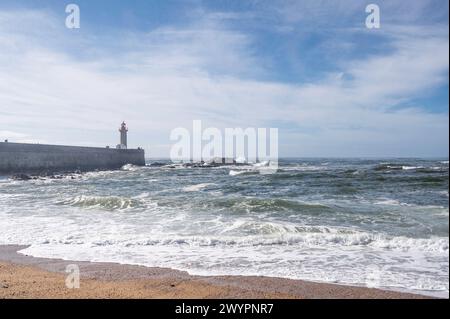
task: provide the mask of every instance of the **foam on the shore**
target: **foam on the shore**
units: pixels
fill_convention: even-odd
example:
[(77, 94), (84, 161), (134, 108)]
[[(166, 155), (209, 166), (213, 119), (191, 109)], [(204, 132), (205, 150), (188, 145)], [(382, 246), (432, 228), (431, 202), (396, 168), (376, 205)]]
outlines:
[[(77, 260), (114, 262), (185, 270), (192, 274), (211, 275), (259, 275), (398, 289), (423, 293), (448, 294), (449, 239), (448, 234), (448, 167), (431, 161), (389, 163), (390, 166), (426, 167), (422, 169), (379, 169), (380, 161), (335, 162), (337, 161), (283, 162), (277, 174), (261, 175), (254, 166), (184, 168), (176, 169), (161, 164), (139, 168), (129, 166), (117, 171), (90, 172), (73, 179), (67, 178), (24, 181), (4, 180), (0, 181), (0, 244), (22, 244), (31, 246), (21, 252), (29, 255)], [(230, 172), (239, 172), (231, 177)]]

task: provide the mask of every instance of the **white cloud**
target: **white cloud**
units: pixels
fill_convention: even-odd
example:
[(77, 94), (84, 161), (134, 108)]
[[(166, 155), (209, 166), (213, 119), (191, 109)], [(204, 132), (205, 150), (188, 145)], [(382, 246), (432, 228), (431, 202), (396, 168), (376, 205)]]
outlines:
[(0, 141), (13, 141), (19, 143), (40, 143), (45, 145), (46, 141), (37, 139), (34, 139), (30, 136), (29, 135), (18, 132), (8, 131), (0, 131)]
[[(270, 123), (289, 122), (289, 128), (280, 132), (281, 156), (399, 156), (448, 155), (448, 115), (427, 113), (419, 104), (396, 110), (399, 103), (407, 103), (432, 88), (447, 83), (448, 69), (448, 32), (431, 27), (427, 36), (412, 36), (410, 31), (398, 30), (392, 41), (393, 51), (364, 60), (347, 61), (339, 74), (332, 74), (318, 82), (299, 85), (257, 81), (258, 75), (267, 72), (252, 52), (251, 36), (227, 29), (221, 19), (206, 18), (185, 29), (170, 28), (156, 29), (151, 32), (115, 35), (114, 50), (107, 50), (111, 45), (78, 36), (70, 44), (71, 49), (89, 50), (82, 60), (76, 53), (66, 52), (63, 40), (72, 39), (53, 17), (44, 12), (25, 12), (29, 26), (14, 27), (23, 12), (0, 12), (0, 39), (3, 47), (0, 53), (0, 118), (4, 130), (23, 132), (25, 137), (58, 143), (94, 145), (114, 145), (116, 141), (116, 126), (124, 119), (130, 124), (130, 142), (145, 147), (149, 156), (167, 156), (170, 130), (178, 126), (190, 127), (193, 119), (200, 119), (207, 125), (221, 127), (244, 126), (266, 126)], [(39, 26), (39, 35), (28, 33), (28, 28), (35, 28)]]

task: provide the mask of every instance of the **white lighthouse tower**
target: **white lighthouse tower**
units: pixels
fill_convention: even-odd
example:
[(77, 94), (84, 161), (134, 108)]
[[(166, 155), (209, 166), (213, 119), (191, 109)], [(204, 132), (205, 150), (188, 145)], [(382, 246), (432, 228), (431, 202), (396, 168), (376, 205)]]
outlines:
[(128, 129), (125, 122), (123, 121), (120, 128), (119, 127), (120, 137), (120, 144), (118, 144), (116, 148), (121, 149), (127, 149), (127, 135)]

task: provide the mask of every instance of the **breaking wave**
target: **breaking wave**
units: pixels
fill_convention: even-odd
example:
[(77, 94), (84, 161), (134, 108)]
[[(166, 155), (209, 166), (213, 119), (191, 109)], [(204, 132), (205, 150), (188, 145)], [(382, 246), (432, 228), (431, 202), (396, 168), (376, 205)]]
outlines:
[(183, 190), (183, 191), (188, 192), (196, 192), (201, 190), (211, 185), (214, 185), (211, 183), (200, 183), (202, 184), (197, 184), (184, 187)]
[[(433, 172), (445, 170), (448, 170), (448, 167), (434, 166), (427, 166), (429, 167), (421, 166), (417, 166), (405, 164), (397, 164), (383, 163), (374, 167), (375, 172), (376, 171), (396, 171), (396, 170), (424, 172), (426, 173), (429, 172)], [(445, 162), (441, 162), (442, 165)]]
[(448, 253), (449, 248), (449, 244), (448, 240), (440, 238), (424, 239), (414, 239), (403, 237), (387, 237), (380, 235), (376, 235), (365, 233), (347, 233), (332, 232), (328, 233), (307, 233), (303, 234), (299, 233), (285, 233), (284, 235), (262, 236), (256, 236), (244, 238), (220, 236), (214, 237), (175, 237), (143, 240), (143, 241), (125, 243), (126, 246), (141, 245), (176, 245), (199, 246), (236, 246), (240, 247), (253, 246), (295, 245), (320, 247), (324, 245), (331, 246), (364, 246), (388, 250), (399, 250), (403, 252), (411, 250), (426, 252), (431, 252)]
[(231, 211), (256, 212), (269, 212), (284, 211), (300, 213), (315, 212), (313, 213), (325, 212), (329, 212), (333, 209), (325, 204), (310, 202), (305, 202), (283, 199), (272, 199), (250, 198), (233, 198), (223, 199), (211, 199), (203, 203), (204, 207), (211, 208), (222, 209), (224, 208), (231, 209)]
[(115, 196), (93, 196), (82, 195), (74, 197), (68, 200), (62, 201), (57, 204), (68, 205), (77, 207), (90, 208), (99, 208), (109, 210), (121, 210), (138, 207), (142, 205), (142, 202), (138, 199), (127, 198)]
[(250, 169), (246, 170), (230, 170), (229, 174), (230, 176), (245, 175), (252, 175), (259, 174), (259, 171)]
[[(314, 248), (327, 247), (327, 249), (349, 247), (370, 248), (379, 251), (398, 251), (405, 252), (412, 251), (426, 253), (448, 254), (449, 248), (449, 242), (447, 238), (435, 237), (423, 239), (419, 238), (395, 237), (380, 234), (363, 232), (355, 230), (342, 228), (333, 228), (321, 226), (305, 226), (283, 225), (275, 223), (257, 223), (244, 221), (223, 229), (215, 235), (205, 236), (182, 236), (173, 234), (159, 235), (153, 235), (149, 238), (135, 237), (131, 234), (105, 239), (94, 238), (91, 242), (88, 237), (84, 239), (76, 238), (53, 239), (43, 241), (44, 244), (59, 244), (80, 245), (87, 244), (97, 246), (119, 246), (123, 247), (144, 246), (176, 246), (199, 247), (221, 247), (236, 248), (270, 246), (279, 247), (307, 247)], [(258, 233), (244, 236), (235, 236), (234, 233), (246, 233), (249, 229), (258, 231)]]
[(142, 168), (142, 167), (131, 164), (127, 164), (123, 166), (122, 165), (121, 170), (126, 171), (136, 171)]
[(398, 164), (384, 163), (378, 165), (373, 169), (376, 171), (395, 170), (411, 170), (419, 168), (419, 167), (414, 166), (410, 166), (406, 164)]

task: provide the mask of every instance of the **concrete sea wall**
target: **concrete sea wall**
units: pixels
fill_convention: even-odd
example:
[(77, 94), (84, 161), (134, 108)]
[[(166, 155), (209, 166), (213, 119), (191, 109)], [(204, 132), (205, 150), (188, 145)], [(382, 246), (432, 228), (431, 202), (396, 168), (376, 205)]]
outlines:
[(0, 173), (37, 172), (80, 170), (85, 171), (99, 169), (116, 169), (121, 167), (126, 164), (141, 165), (145, 165), (145, 159), (144, 150), (140, 149), (119, 149), (67, 146), (53, 145), (31, 144), (0, 142)]

